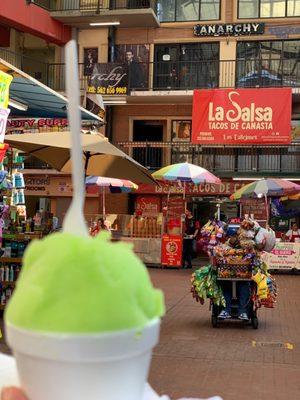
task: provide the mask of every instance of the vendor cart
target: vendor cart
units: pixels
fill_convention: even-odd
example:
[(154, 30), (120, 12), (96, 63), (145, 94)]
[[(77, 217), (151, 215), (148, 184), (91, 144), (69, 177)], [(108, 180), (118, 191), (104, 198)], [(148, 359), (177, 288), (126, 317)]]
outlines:
[(221, 321), (236, 320), (246, 324), (251, 324), (254, 329), (258, 328), (258, 322), (257, 311), (260, 307), (273, 308), (276, 302), (277, 292), (277, 286), (274, 278), (268, 273), (266, 264), (261, 256), (263, 251), (271, 251), (274, 245), (273, 235), (267, 230), (262, 228), (253, 220), (246, 218), (239, 224), (227, 225), (227, 239), (225, 243), (220, 243), (209, 249), (210, 261), (208, 265), (193, 272), (191, 282), (191, 292), (194, 299), (202, 305), (207, 297), (210, 301), (210, 308), (212, 312), (211, 321), (214, 328), (218, 327)]
[[(217, 257), (212, 257), (212, 262), (217, 272), (217, 281), (220, 283), (228, 282), (231, 286), (232, 299), (231, 304), (230, 320), (238, 321), (247, 324), (251, 323), (252, 327), (257, 330), (258, 324), (257, 309), (255, 304), (252, 299), (256, 289), (256, 285), (252, 279), (252, 271), (254, 266), (252, 264), (250, 259), (248, 263), (238, 264), (224, 262), (224, 260)], [(248, 282), (249, 286), (249, 301), (247, 305), (247, 313), (249, 320), (247, 321), (239, 319), (238, 305), (237, 284), (240, 282)], [(223, 308), (211, 302), (211, 308), (212, 312), (211, 321), (214, 328), (218, 327), (220, 322), (224, 321), (228, 321), (228, 319), (224, 320), (218, 317)]]
[[(248, 305), (248, 311), (247, 313), (249, 317), (249, 321), (238, 320), (238, 307), (237, 286), (237, 282), (243, 281), (249, 282), (252, 286), (255, 285), (251, 279), (245, 279), (223, 278), (218, 278), (218, 281), (227, 281), (231, 282), (232, 286), (232, 295), (231, 316), (231, 320), (238, 321), (242, 323), (251, 324), (254, 329), (257, 329), (259, 324), (257, 314), (257, 310), (252, 300), (251, 295)], [(211, 317), (212, 327), (217, 328), (220, 322), (229, 321), (218, 318), (218, 317), (222, 309), (223, 308), (212, 303), (211, 304), (212, 315)]]

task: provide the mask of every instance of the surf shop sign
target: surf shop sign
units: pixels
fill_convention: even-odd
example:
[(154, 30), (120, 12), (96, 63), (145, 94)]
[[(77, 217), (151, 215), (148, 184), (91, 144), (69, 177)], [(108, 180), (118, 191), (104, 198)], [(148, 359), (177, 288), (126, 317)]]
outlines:
[(279, 89), (275, 88), (269, 89), (264, 89), (233, 89), (195, 90), (193, 99), (192, 142), (200, 144), (289, 144), (291, 140), (291, 89), (287, 88)]

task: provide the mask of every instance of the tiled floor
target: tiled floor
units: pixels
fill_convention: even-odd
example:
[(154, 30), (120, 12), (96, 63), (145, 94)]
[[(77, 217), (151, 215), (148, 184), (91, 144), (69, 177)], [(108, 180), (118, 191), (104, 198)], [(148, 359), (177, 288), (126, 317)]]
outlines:
[[(190, 286), (190, 272), (171, 270), (151, 270), (150, 271), (154, 284), (164, 290), (167, 304), (167, 314), (163, 321), (160, 342), (154, 352), (149, 383), (161, 394), (166, 393), (175, 399), (181, 397), (206, 397), (218, 394), (225, 400), (300, 400), (300, 276), (276, 275), (279, 290), (279, 298), (275, 309), (260, 309), (259, 314), (259, 327), (256, 331), (250, 326), (244, 326), (239, 323), (229, 322), (216, 329), (211, 328), (208, 303), (202, 306), (195, 302), (189, 292)], [(292, 344), (294, 349), (288, 349), (286, 343)]]
[[(150, 382), (160, 394), (168, 394), (174, 399), (181, 397), (206, 397), (218, 394), (225, 400), (300, 400), (300, 276), (284, 275), (277, 275), (279, 290), (278, 304), (274, 310), (262, 309), (259, 313), (259, 330), (254, 330), (250, 327), (245, 327), (238, 323), (227, 323), (216, 329), (211, 328), (208, 302), (203, 307), (194, 301), (190, 293), (190, 271), (149, 269), (154, 284), (164, 290), (167, 307), (167, 313), (162, 323), (160, 343), (154, 350), (150, 376)], [(8, 350), (2, 338), (0, 342), (0, 351), (7, 352)], [(286, 343), (292, 344), (294, 349), (288, 349)]]

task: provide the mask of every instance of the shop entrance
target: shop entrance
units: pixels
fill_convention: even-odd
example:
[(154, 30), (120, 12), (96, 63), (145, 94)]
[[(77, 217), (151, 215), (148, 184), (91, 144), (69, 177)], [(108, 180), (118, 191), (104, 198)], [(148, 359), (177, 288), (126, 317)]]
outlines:
[(38, 212), (43, 211), (50, 212), (51, 208), (50, 203), (50, 199), (48, 198), (43, 198), (36, 196), (26, 196), (26, 209), (27, 215), (28, 217), (32, 217)]
[(238, 217), (239, 211), (237, 203), (231, 201), (226, 197), (221, 198), (211, 197), (193, 197), (188, 200), (188, 207), (192, 212), (196, 220), (200, 222), (202, 227), (208, 220), (216, 215), (217, 211), (217, 205), (220, 204), (221, 220), (224, 221), (230, 218), (234, 218)]
[(163, 142), (164, 125), (164, 121), (154, 120), (135, 120), (133, 123), (133, 142), (147, 142), (146, 146), (140, 147), (133, 147), (133, 158), (141, 164), (148, 168), (152, 169), (156, 169), (162, 167), (162, 148), (155, 146), (154, 142)]

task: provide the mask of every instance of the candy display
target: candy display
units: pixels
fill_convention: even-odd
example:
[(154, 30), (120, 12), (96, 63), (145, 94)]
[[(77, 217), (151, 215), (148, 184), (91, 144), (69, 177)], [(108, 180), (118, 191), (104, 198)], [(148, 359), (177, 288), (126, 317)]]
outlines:
[(218, 277), (221, 278), (233, 278), (238, 279), (236, 278), (245, 279), (251, 279), (252, 275), (252, 269), (251, 265), (228, 265), (222, 266), (221, 264), (218, 269)]
[(214, 248), (224, 237), (224, 223), (220, 221), (214, 220), (210, 220), (202, 227), (201, 232), (201, 242), (203, 250), (207, 252), (209, 255), (213, 255), (214, 249)]
[(225, 300), (221, 289), (217, 281), (217, 275), (215, 269), (210, 265), (199, 269), (194, 272), (191, 279), (192, 285), (191, 291), (193, 296), (197, 302), (204, 303), (205, 298), (211, 299), (213, 303), (219, 306), (225, 306)]
[(110, 242), (107, 234), (103, 233), (94, 238), (83, 238), (64, 233), (51, 234), (43, 240), (32, 242), (25, 253), (24, 262), (17, 286), (6, 310), (6, 321), (17, 327), (30, 330), (53, 332), (70, 332), (74, 333), (111, 331), (145, 326), (149, 321), (164, 314), (164, 304), (162, 292), (153, 288), (147, 271), (143, 264), (134, 254), (128, 244)]
[(256, 308), (263, 306), (267, 308), (273, 308), (276, 302), (277, 292), (277, 287), (275, 279), (266, 271), (260, 270), (255, 273), (252, 277), (253, 280), (256, 284), (256, 291), (253, 296), (253, 300)]

